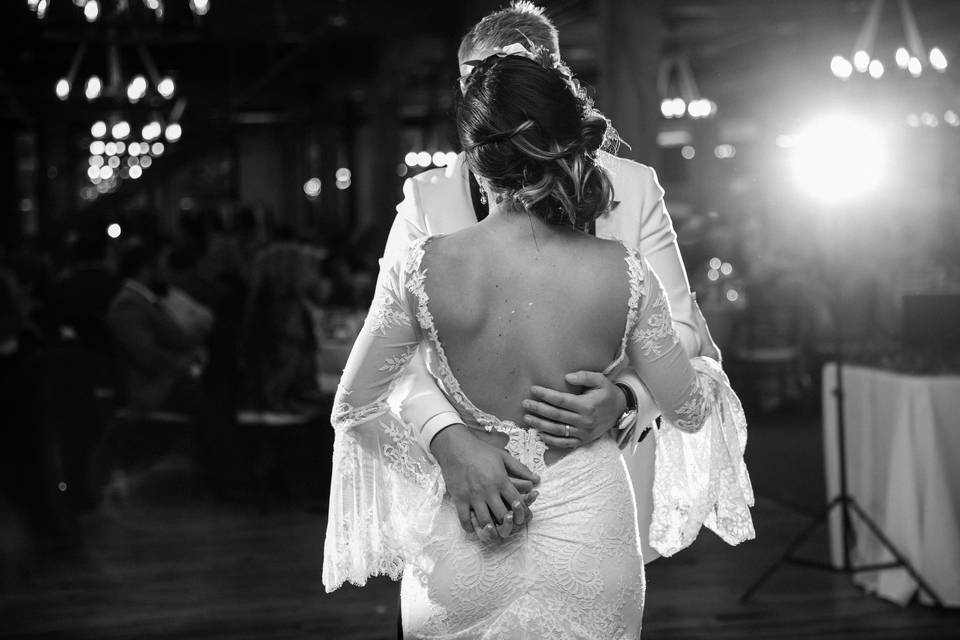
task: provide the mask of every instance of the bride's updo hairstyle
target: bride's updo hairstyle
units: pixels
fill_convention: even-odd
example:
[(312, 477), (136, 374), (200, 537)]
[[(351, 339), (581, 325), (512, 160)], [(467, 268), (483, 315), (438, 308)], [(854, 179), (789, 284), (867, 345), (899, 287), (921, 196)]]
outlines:
[(616, 137), (607, 119), (597, 111), (563, 63), (543, 52), (538, 61), (522, 55), (494, 55), (478, 62), (466, 80), (456, 111), (458, 135), (470, 169), (500, 195), (513, 199), (517, 206), (555, 224), (565, 224), (581, 229), (612, 208), (613, 189), (607, 173), (598, 165), (598, 151)]

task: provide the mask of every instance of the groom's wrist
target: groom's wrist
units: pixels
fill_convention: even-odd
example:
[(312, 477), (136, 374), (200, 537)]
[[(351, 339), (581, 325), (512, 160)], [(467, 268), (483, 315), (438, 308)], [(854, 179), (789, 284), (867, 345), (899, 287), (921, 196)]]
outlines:
[(447, 455), (455, 445), (456, 440), (465, 436), (470, 436), (468, 429), (462, 422), (448, 425), (437, 433), (430, 442), (430, 453), (438, 463), (443, 464), (443, 461), (447, 459)]
[(624, 397), (624, 408), (614, 426), (616, 430), (621, 431), (629, 429), (635, 425), (637, 416), (638, 406), (638, 402), (634, 391), (627, 385), (617, 381), (616, 386), (622, 393)]

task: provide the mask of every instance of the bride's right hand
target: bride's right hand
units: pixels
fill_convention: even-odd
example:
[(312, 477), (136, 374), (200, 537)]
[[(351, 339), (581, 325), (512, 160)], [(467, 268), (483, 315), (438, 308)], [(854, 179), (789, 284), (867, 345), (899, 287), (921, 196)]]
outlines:
[(512, 525), (522, 525), (532, 517), (529, 507), (537, 495), (530, 492), (540, 480), (538, 476), (504, 450), (473, 436), (464, 424), (454, 424), (440, 431), (430, 443), (430, 447), (441, 468), (447, 491), (454, 503), (461, 526), (467, 532), (475, 531), (471, 516), (471, 509), (481, 530), (493, 534), (499, 525), (501, 534), (508, 520), (507, 514), (512, 512)]

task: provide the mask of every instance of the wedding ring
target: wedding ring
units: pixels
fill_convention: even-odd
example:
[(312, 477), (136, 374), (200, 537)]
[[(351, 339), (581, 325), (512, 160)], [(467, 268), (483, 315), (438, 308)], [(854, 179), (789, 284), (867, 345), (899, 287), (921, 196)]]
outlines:
[(569, 424), (565, 424), (564, 427), (564, 437), (570, 438), (570, 430), (571, 428)]
[(517, 510), (521, 508), (523, 504), (523, 503), (522, 499), (518, 499), (512, 503), (511, 506), (513, 510)]

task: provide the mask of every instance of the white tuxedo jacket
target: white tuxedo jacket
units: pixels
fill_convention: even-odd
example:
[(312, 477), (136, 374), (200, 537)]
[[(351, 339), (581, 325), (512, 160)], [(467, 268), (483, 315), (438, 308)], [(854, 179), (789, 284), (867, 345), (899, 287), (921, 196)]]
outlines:
[[(639, 250), (659, 277), (668, 295), (673, 319), (685, 349), (691, 357), (700, 352), (700, 339), (695, 328), (693, 304), (686, 275), (676, 242), (676, 236), (663, 199), (664, 193), (652, 168), (601, 152), (601, 163), (610, 175), (618, 205), (596, 221), (597, 237), (621, 240)], [(381, 274), (387, 272), (391, 264), (402, 255), (413, 240), (427, 235), (453, 233), (477, 222), (469, 190), (469, 177), (463, 154), (459, 154), (455, 163), (445, 168), (427, 171), (407, 180), (404, 185), (404, 200), (399, 204), (380, 265)], [(408, 367), (407, 379), (400, 385), (392, 401), (399, 404), (403, 419), (419, 430), (421, 444), (429, 456), (431, 440), (442, 428), (462, 421), (429, 374), (421, 357), (415, 357)], [(644, 557), (648, 561), (657, 555), (646, 543), (652, 505), (652, 488), (654, 453), (654, 438), (650, 437), (638, 446), (629, 448), (624, 453), (635, 489)], [(616, 381), (630, 385), (642, 406), (652, 406), (649, 393), (633, 372), (623, 371)], [(647, 424), (656, 417), (659, 411), (637, 417), (641, 424)]]

